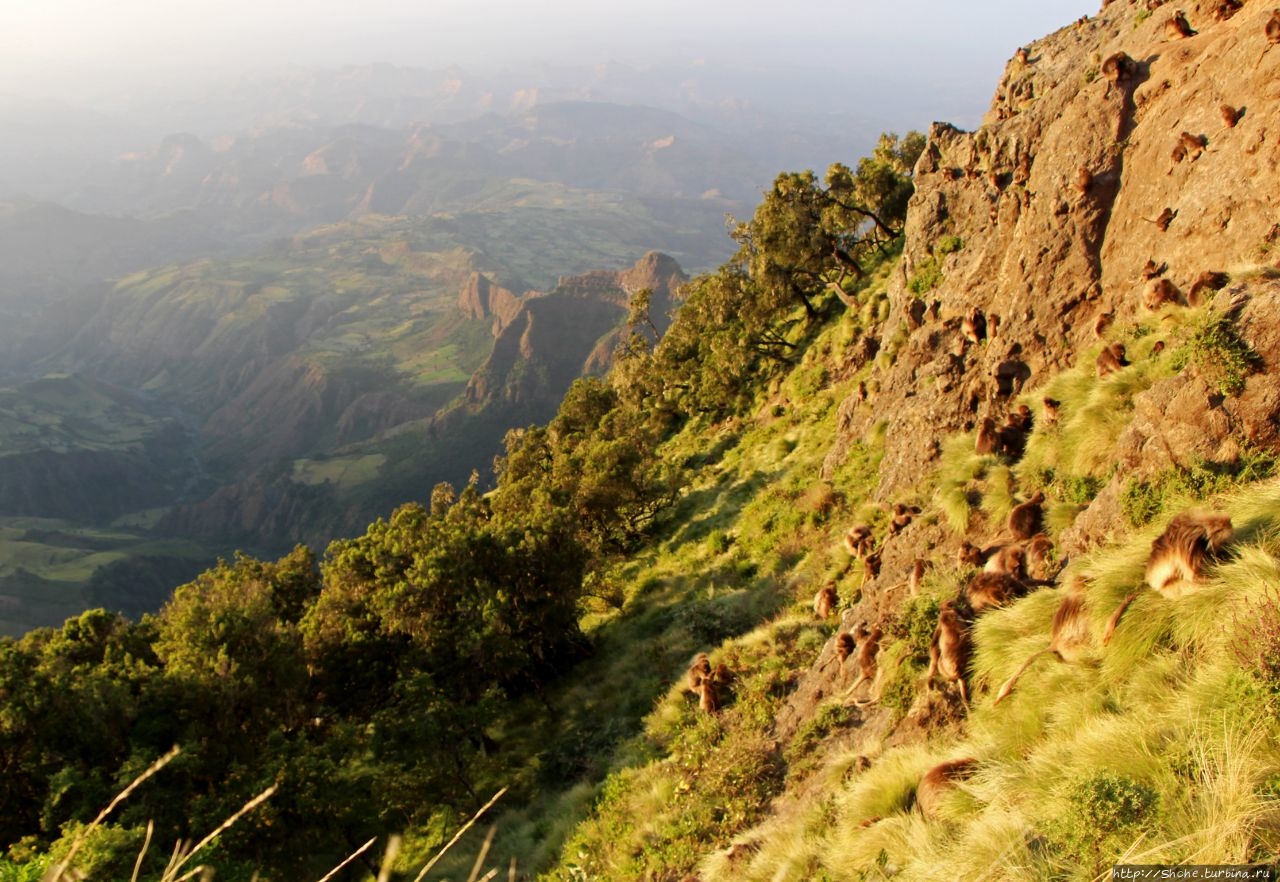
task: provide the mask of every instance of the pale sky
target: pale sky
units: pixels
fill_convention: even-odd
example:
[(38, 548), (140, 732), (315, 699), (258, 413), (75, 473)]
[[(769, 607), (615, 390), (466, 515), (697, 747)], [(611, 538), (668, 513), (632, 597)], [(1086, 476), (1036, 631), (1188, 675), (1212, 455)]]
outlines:
[(647, 0), (211, 0), (0, 0), (0, 94), (56, 94), (66, 98), (130, 84), (142, 88), (195, 74), (241, 72), (290, 64), (325, 67), (379, 61), (434, 68), (456, 63), (480, 73), (507, 63), (534, 61), (659, 63), (672, 59), (734, 60), (759, 66), (802, 65), (887, 79), (971, 76), (993, 87), (1001, 66), (1019, 45), (1095, 12), (1099, 0)]

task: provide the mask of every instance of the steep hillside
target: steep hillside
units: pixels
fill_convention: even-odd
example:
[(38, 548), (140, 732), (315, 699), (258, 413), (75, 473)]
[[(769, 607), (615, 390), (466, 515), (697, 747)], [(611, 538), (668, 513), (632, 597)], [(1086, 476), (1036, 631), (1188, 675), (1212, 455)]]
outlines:
[[(1273, 472), (1277, 446), (1275, 205), (1280, 188), (1269, 101), (1274, 70), (1268, 8), (1224, 2), (1185, 10), (1192, 35), (1170, 24), (1175, 8), (1117, 3), (1028, 47), (1010, 62), (984, 126), (971, 134), (936, 123), (916, 167), (903, 251), (879, 297), (873, 285), (736, 419), (687, 427), (669, 451), (703, 465), (683, 505), (681, 525), (614, 573), (626, 600), (606, 631), (664, 610), (672, 622), (645, 645), (670, 684), (599, 790), (564, 796), (559, 812), (593, 806), (544, 879), (1095, 879), (1115, 863), (1270, 863), (1280, 851), (1279, 753), (1274, 708), (1276, 526), (1280, 517)], [(1219, 566), (1206, 565), (1174, 600), (1143, 586), (1151, 543), (1176, 514), (1196, 504), (1229, 514), (1236, 530)], [(954, 679), (927, 683), (930, 647), (944, 602), (954, 604), (972, 653), (960, 662), (969, 702)], [(982, 561), (1007, 545), (1024, 545), (1030, 571), (987, 611), (968, 587)], [(1042, 659), (997, 707), (999, 688), (1025, 658), (1049, 645), (1051, 620), (1069, 596), (1084, 607), (1075, 644), (1056, 644), (1073, 665)], [(699, 712), (683, 667), (696, 649), (731, 675), (714, 681), (719, 713)], [(1017, 505), (1042, 499), (1042, 544), (1021, 542), (1005, 521)], [(770, 591), (792, 603), (743, 636), (722, 641)], [(836, 622), (814, 620), (814, 592), (835, 586)], [(526, 850), (534, 830), (519, 815), (511, 840)], [(924, 773), (960, 759), (949, 782)], [(1105, 640), (1126, 595), (1137, 599)], [(869, 682), (859, 682), (859, 651), (866, 646)], [(622, 648), (607, 675), (622, 677)]]

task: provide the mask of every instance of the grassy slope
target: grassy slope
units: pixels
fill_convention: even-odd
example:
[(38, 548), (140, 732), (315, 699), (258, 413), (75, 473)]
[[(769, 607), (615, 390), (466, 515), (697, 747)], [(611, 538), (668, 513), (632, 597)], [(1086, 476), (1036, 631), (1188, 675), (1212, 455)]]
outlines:
[[(1115, 542), (1071, 563), (1063, 577), (1086, 575), (1093, 645), (1077, 665), (1041, 658), (1002, 706), (991, 706), (995, 689), (1030, 653), (1044, 647), (1063, 588), (1045, 588), (978, 621), (971, 683), (976, 697), (969, 719), (927, 734), (914, 725), (933, 699), (921, 695), (916, 662), (926, 647), (937, 601), (954, 593), (964, 575), (944, 566), (930, 572), (922, 597), (909, 603), (881, 650), (881, 665), (898, 673), (886, 676), (880, 714), (862, 715), (834, 685), (785, 744), (776, 740), (774, 722), (836, 626), (814, 621), (808, 606), (817, 584), (838, 578), (844, 606), (857, 602), (860, 577), (838, 544), (848, 523), (878, 517), (864, 502), (875, 482), (877, 439), (867, 439), (829, 486), (814, 479), (835, 433), (835, 407), (870, 370), (841, 377), (839, 358), (862, 320), (848, 315), (825, 328), (790, 375), (760, 400), (756, 417), (736, 425), (690, 424), (666, 452), (691, 467), (691, 488), (664, 533), (605, 580), (594, 625), (599, 655), (555, 701), (586, 759), (537, 780), (542, 790), (528, 807), (500, 818), (496, 853), (544, 870), (544, 880), (679, 879), (696, 870), (702, 880), (1094, 878), (1115, 862), (1236, 862), (1274, 858), (1280, 848), (1280, 727), (1266, 653), (1280, 651), (1280, 598), (1271, 592), (1280, 574), (1280, 487), (1251, 473), (1206, 484), (1169, 483), (1154, 504), (1163, 513), (1138, 532), (1121, 523)], [(1065, 527), (1111, 473), (1110, 454), (1136, 395), (1177, 368), (1180, 347), (1205, 315), (1191, 310), (1165, 318), (1166, 353), (1150, 358), (1146, 328), (1122, 329), (1135, 365), (1103, 380), (1094, 378), (1089, 357), (1024, 398), (1033, 407), (1046, 393), (1064, 402), (1060, 426), (1036, 432), (1020, 464), (973, 456), (971, 435), (947, 439), (939, 468), (922, 479), (918, 495), (936, 500), (925, 515), (962, 532), (970, 516), (996, 519), (1033, 486), (1047, 488), (1053, 534)], [(1193, 491), (1231, 512), (1241, 539), (1204, 589), (1176, 601), (1142, 593), (1105, 651), (1097, 643), (1106, 620), (1126, 594), (1139, 588), (1149, 543)], [(920, 775), (938, 762), (966, 755), (979, 759), (979, 772), (944, 801), (944, 820), (928, 821), (910, 807)], [(683, 683), (684, 665), (700, 649), (736, 672), (732, 699), (716, 718), (701, 714)], [(948, 488), (965, 489), (965, 516), (957, 524), (947, 506)], [(469, 858), (461, 858), (438, 878), (460, 877)]]

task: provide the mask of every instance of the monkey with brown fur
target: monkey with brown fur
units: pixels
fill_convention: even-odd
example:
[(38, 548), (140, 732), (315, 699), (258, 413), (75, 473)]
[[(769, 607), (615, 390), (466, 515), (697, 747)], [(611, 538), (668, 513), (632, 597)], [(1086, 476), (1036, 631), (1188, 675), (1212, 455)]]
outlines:
[(1112, 324), (1114, 320), (1114, 312), (1108, 311), (1100, 314), (1095, 321), (1093, 328), (1094, 337), (1102, 339), (1106, 331)]
[(997, 574), (1007, 574), (1021, 581), (1026, 579), (1026, 555), (1024, 550), (1020, 545), (1011, 544), (1000, 547), (987, 560), (983, 568), (983, 572)]
[(1028, 575), (1033, 579), (1039, 581), (1046, 581), (1049, 577), (1048, 569), (1054, 549), (1053, 544), (1044, 533), (1038, 533), (1031, 538), (1026, 547), (1026, 563)]
[(1025, 450), (1026, 440), (1029, 428), (1026, 424), (1021, 414), (1016, 412), (1007, 415), (1006, 422), (997, 432), (996, 454), (1015, 460), (1020, 458)]
[(970, 643), (967, 625), (956, 610), (955, 601), (947, 600), (941, 604), (938, 622), (931, 640), (930, 651), (930, 665), (926, 674), (926, 685), (932, 685), (935, 677), (940, 675), (944, 682), (958, 682), (962, 700), (967, 710), (969, 704), (965, 680), (970, 651)]
[(1134, 72), (1134, 63), (1125, 52), (1117, 52), (1103, 61), (1101, 68), (1101, 72), (1107, 83), (1103, 98), (1109, 97), (1112, 85), (1128, 79)]
[(1045, 428), (1050, 429), (1056, 426), (1060, 418), (1061, 408), (1061, 402), (1055, 399), (1045, 397), (1042, 401), (1042, 421)]
[(1260, 64), (1263, 58), (1272, 46), (1280, 42), (1280, 9), (1275, 9), (1264, 25), (1264, 33), (1267, 43), (1257, 62), (1255, 62), (1255, 68)]
[(981, 566), (983, 561), (983, 555), (982, 550), (975, 545), (967, 541), (962, 541), (961, 545), (957, 553), (957, 566), (962, 569), (969, 568), (975, 568)]
[(1221, 0), (1213, 10), (1213, 17), (1218, 22), (1223, 22), (1229, 19), (1239, 12), (1243, 5), (1239, 0)]
[(916, 789), (915, 803), (925, 819), (937, 819), (941, 801), (945, 793), (956, 788), (957, 782), (972, 776), (978, 761), (973, 758), (965, 758), (942, 763), (932, 768), (923, 776)]
[(926, 566), (926, 562), (922, 559), (916, 559), (913, 565), (908, 584), (910, 597), (915, 597), (919, 596), (924, 573)]
[(712, 670), (707, 653), (701, 652), (694, 657), (687, 671), (688, 687), (691, 691), (697, 692), (700, 683), (711, 676)]
[(716, 687), (714, 680), (709, 677), (701, 680), (696, 690), (699, 696), (699, 706), (702, 711), (713, 715), (717, 713), (719, 708), (719, 702)]
[(990, 417), (985, 417), (977, 433), (975, 444), (975, 452), (979, 455), (990, 455), (996, 451), (998, 440), (997, 426), (995, 420)]
[(1042, 506), (1045, 499), (1043, 492), (1038, 491), (1024, 502), (1014, 507), (1009, 514), (1006, 525), (1008, 530), (1016, 540), (1023, 541), (1031, 539), (1040, 529), (1043, 517)]
[(1126, 359), (1126, 351), (1123, 344), (1115, 343), (1103, 349), (1099, 354), (1096, 360), (1096, 372), (1098, 377), (1102, 378), (1116, 372), (1130, 364)]
[(1144, 291), (1143, 302), (1146, 308), (1153, 311), (1160, 309), (1164, 305), (1170, 303), (1181, 305), (1183, 301), (1182, 294), (1174, 283), (1166, 278), (1156, 278), (1149, 281)]
[(839, 599), (835, 583), (827, 583), (816, 593), (813, 603), (814, 612), (819, 620), (826, 620), (839, 603)]
[(841, 669), (849, 656), (852, 655), (855, 649), (855, 641), (853, 635), (848, 632), (842, 632), (837, 635), (835, 643), (835, 651)]
[(855, 706), (862, 707), (868, 706), (879, 700), (875, 687), (878, 676), (877, 658), (883, 631), (879, 626), (869, 630), (864, 623), (858, 630), (858, 638), (859, 642), (857, 662), (859, 677), (845, 694), (852, 695), (863, 682), (872, 682), (867, 699), (854, 702)]
[(1149, 258), (1141, 271), (1142, 278), (1147, 281), (1162, 275), (1167, 270), (1167, 263), (1156, 264), (1155, 260)]
[(1225, 128), (1234, 128), (1242, 115), (1240, 111), (1228, 104), (1222, 103), (1219, 108), (1219, 112), (1223, 121)]
[(1176, 217), (1178, 212), (1170, 207), (1166, 207), (1156, 219), (1152, 220), (1144, 218), (1142, 219), (1156, 225), (1160, 232), (1167, 231), (1172, 222)]
[(1000, 688), (993, 704), (997, 704), (1011, 693), (1018, 680), (1036, 659), (1046, 654), (1054, 654), (1060, 661), (1069, 662), (1076, 660), (1081, 649), (1090, 643), (1086, 604), (1086, 581), (1081, 577), (1076, 575), (1069, 584), (1066, 595), (1056, 611), (1052, 622), (1050, 642), (1047, 648), (1032, 654)]
[(853, 558), (862, 558), (871, 552), (874, 545), (874, 539), (871, 528), (864, 524), (855, 524), (846, 534), (844, 540), (844, 547)]
[[(1145, 579), (1148, 586), (1170, 600), (1184, 595), (1187, 586), (1199, 583), (1203, 578), (1210, 563), (1217, 559), (1224, 547), (1234, 539), (1234, 530), (1228, 514), (1200, 510), (1191, 510), (1179, 514), (1172, 519), (1163, 533), (1153, 541), (1145, 572)], [(1125, 611), (1138, 596), (1136, 592), (1127, 596), (1108, 622), (1103, 639), (1104, 645), (1109, 642)]]
[(1187, 296), (1188, 305), (1197, 306), (1202, 303), (1206, 292), (1215, 292), (1226, 286), (1230, 280), (1229, 275), (1223, 272), (1205, 271), (1193, 282), (1188, 291)]
[(1165, 27), (1165, 36), (1167, 40), (1175, 40), (1195, 36), (1198, 32), (1192, 29), (1183, 12), (1178, 11), (1171, 18), (1167, 20)]
[(1022, 594), (1025, 589), (1023, 583), (1008, 573), (983, 571), (974, 576), (966, 585), (964, 595), (975, 616), (988, 610), (1001, 607)]
[(893, 507), (893, 511), (888, 528), (888, 535), (895, 535), (911, 523), (914, 516), (922, 512), (919, 506), (908, 506), (902, 503), (895, 503)]
[(981, 310), (975, 309), (972, 314), (963, 318), (961, 324), (961, 330), (963, 337), (971, 343), (977, 345), (987, 337), (987, 322), (985, 316)]
[(882, 559), (880, 551), (874, 551), (866, 556), (863, 560), (863, 584), (873, 581), (878, 578), (881, 570)]

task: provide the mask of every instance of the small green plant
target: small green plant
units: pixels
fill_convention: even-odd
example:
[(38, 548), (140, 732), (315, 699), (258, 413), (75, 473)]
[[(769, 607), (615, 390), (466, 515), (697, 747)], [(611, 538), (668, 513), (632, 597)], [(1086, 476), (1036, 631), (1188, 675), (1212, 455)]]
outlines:
[(904, 642), (909, 659), (923, 663), (929, 659), (929, 650), (939, 611), (939, 602), (937, 598), (929, 595), (923, 595), (906, 600), (901, 607), (899, 616), (893, 621), (888, 630), (893, 637)]
[(1148, 9), (1140, 9), (1136, 15), (1134, 21), (1134, 27), (1135, 29), (1139, 27), (1152, 16), (1152, 10)]
[(1050, 825), (1049, 838), (1067, 857), (1087, 860), (1095, 869), (1090, 871), (1090, 875), (1117, 854), (1137, 830), (1154, 820), (1159, 801), (1159, 794), (1151, 788), (1130, 778), (1108, 772), (1104, 772), (1076, 780), (1067, 793), (1068, 810)]
[(1193, 362), (1210, 384), (1215, 386), (1222, 395), (1238, 396), (1244, 389), (1246, 378), (1258, 369), (1260, 361), (1258, 356), (1240, 336), (1233, 322), (1225, 316), (1210, 314), (1200, 321), (1190, 339), (1176, 351), (1173, 364), (1176, 370), (1181, 370)]
[(1165, 510), (1169, 502), (1179, 499), (1199, 500), (1244, 484), (1270, 477), (1275, 471), (1275, 457), (1263, 451), (1246, 450), (1235, 463), (1226, 464), (1197, 461), (1189, 467), (1174, 467), (1161, 472), (1148, 480), (1130, 479), (1126, 484), (1121, 497), (1121, 509), (1131, 526), (1140, 527), (1150, 522)]
[(1098, 75), (1099, 71), (1098, 67), (1090, 67), (1083, 75), (1083, 81), (1086, 85), (1092, 83)]
[(961, 251), (965, 245), (964, 238), (954, 235), (949, 235), (941, 238), (936, 245), (935, 253), (938, 255), (946, 255)]
[(909, 290), (918, 296), (922, 296), (937, 287), (944, 279), (937, 259), (931, 256), (919, 263), (914, 274), (908, 283)]

